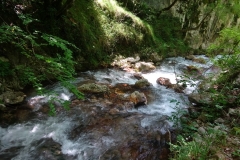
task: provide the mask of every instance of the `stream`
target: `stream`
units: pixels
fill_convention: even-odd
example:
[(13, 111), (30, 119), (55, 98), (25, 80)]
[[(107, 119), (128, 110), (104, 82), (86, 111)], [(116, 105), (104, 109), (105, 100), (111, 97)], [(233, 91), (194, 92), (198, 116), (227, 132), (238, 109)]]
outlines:
[[(147, 104), (133, 108), (127, 101), (116, 100), (112, 97), (103, 95), (89, 95), (83, 100), (79, 100), (74, 97), (72, 93), (58, 83), (45, 87), (50, 90), (55, 91), (55, 95), (38, 95), (33, 92), (28, 95), (27, 102), (32, 108), (27, 111), (24, 108), (24, 113), (29, 112), (20, 116), (26, 115), (27, 118), (18, 119), (15, 123), (0, 127), (0, 159), (25, 160), (89, 160), (147, 160), (168, 159), (169, 153), (169, 147), (168, 143), (176, 139), (176, 135), (174, 132), (173, 122), (169, 121), (169, 117), (176, 113), (176, 108), (185, 109), (190, 105), (186, 95), (194, 91), (195, 87), (190, 85), (184, 90), (184, 93), (176, 93), (173, 89), (157, 84), (156, 80), (160, 77), (169, 78), (173, 84), (180, 78), (187, 66), (193, 65), (206, 70), (212, 65), (211, 61), (204, 64), (199, 63), (180, 57), (165, 59), (157, 69), (152, 72), (141, 75), (153, 85), (147, 88), (141, 89), (145, 94), (148, 100)], [(134, 84), (138, 80), (131, 73), (112, 68), (80, 73), (78, 78), (72, 83), (76, 85), (82, 84), (86, 82), (94, 82), (107, 84), (120, 92), (123, 97), (137, 89), (126, 88)], [(53, 97), (57, 99), (70, 101), (70, 110), (64, 110), (60, 103), (55, 102), (57, 114), (52, 117), (48, 115), (49, 108), (47, 103)], [(193, 83), (198, 83), (199, 81), (189, 80)], [(208, 60), (205, 56), (198, 57)]]

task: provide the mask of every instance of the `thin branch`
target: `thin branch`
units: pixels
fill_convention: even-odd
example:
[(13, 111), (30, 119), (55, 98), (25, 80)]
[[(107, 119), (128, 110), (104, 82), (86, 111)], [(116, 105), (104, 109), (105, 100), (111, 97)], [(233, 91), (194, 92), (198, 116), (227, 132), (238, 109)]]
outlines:
[(174, 2), (167, 7), (162, 9), (160, 12), (166, 11), (171, 9), (175, 4), (178, 0), (175, 0)]

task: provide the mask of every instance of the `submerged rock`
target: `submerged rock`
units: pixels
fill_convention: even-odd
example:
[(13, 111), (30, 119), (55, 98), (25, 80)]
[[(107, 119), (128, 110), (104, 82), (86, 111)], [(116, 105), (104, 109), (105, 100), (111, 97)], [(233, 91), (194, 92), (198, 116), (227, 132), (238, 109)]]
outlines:
[(17, 147), (12, 147), (4, 150), (0, 152), (0, 156), (2, 160), (3, 159), (7, 160), (8, 159), (12, 159), (20, 153), (20, 150), (24, 147), (22, 146), (15, 146)]
[(50, 138), (44, 138), (32, 143), (33, 146), (36, 146), (36, 148), (32, 149), (30, 154), (32, 159), (43, 159), (54, 160), (59, 159), (65, 160), (63, 159), (72, 160), (76, 159), (76, 157), (70, 155), (66, 155), (62, 153), (62, 148), (61, 150), (62, 145)]

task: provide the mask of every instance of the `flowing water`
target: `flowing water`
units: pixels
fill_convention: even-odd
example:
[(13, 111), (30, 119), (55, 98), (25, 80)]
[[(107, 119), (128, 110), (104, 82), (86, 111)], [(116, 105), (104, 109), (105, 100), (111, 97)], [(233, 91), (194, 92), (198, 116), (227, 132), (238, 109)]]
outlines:
[[(167, 88), (156, 83), (157, 78), (162, 77), (169, 78), (172, 83), (176, 83), (186, 66), (193, 65), (207, 69), (212, 63), (201, 64), (179, 57), (166, 59), (154, 72), (143, 74), (143, 77), (153, 84), (145, 91), (149, 100), (147, 105), (136, 108), (131, 107), (125, 102), (123, 103), (102, 97), (93, 96), (84, 100), (75, 100), (73, 94), (57, 83), (46, 87), (56, 93), (50, 96), (48, 95), (41, 96), (32, 94), (28, 98), (28, 105), (33, 108), (30, 112), (33, 116), (5, 127), (0, 127), (0, 159), (27, 160), (36, 159), (43, 160), (47, 159), (53, 160), (57, 159), (76, 160), (87, 160), (110, 159), (114, 160), (121, 159), (147, 159), (151, 160), (158, 159), (168, 159), (169, 150), (168, 142), (174, 140), (174, 136), (173, 123), (168, 120), (170, 116), (176, 112), (176, 107), (181, 108), (187, 108), (189, 105), (186, 95), (194, 90), (194, 87), (188, 86), (184, 93), (175, 93), (174, 90)], [(103, 69), (105, 70), (90, 71), (79, 74), (79, 77), (72, 83), (77, 85), (86, 82), (99, 82), (114, 86), (118, 84), (127, 84), (132, 85), (138, 80), (133, 77), (133, 74), (115, 69)], [(62, 109), (61, 104), (55, 101), (57, 115), (53, 117), (48, 116), (45, 110), (47, 103), (52, 97), (69, 101), (72, 101), (71, 106), (69, 111)], [(189, 80), (193, 83), (198, 83), (198, 81)]]

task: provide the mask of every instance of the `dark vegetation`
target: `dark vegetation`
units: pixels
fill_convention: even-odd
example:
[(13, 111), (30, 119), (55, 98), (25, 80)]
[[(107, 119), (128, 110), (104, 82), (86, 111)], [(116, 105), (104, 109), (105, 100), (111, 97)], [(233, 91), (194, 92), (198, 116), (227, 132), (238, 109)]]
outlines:
[[(155, 9), (145, 4), (144, 2), (127, 0), (109, 1), (77, 0), (2, 0), (0, 6), (0, 93), (10, 90), (21, 90), (27, 86), (31, 86), (42, 92), (42, 82), (60, 81), (69, 88), (80, 98), (83, 96), (67, 81), (72, 79), (78, 71), (99, 68), (108, 66), (114, 56), (118, 54), (126, 56), (132, 56), (138, 53), (142, 59), (147, 59), (149, 55), (155, 52), (164, 57), (171, 56), (186, 55), (192, 49), (188, 47), (188, 40), (184, 39), (188, 31), (200, 29), (200, 32), (205, 33), (204, 26), (209, 21), (206, 21), (214, 10), (224, 22), (228, 17), (224, 15), (232, 12), (236, 23), (229, 28), (222, 27), (222, 31), (217, 33), (219, 37), (209, 49), (209, 55), (215, 56), (217, 54), (221, 53), (223, 57), (214, 63), (224, 71), (212, 85), (210, 92), (213, 93), (212, 104), (207, 106), (202, 106), (200, 113), (189, 116), (195, 120), (199, 118), (199, 116), (204, 117), (205, 123), (212, 123), (219, 117), (224, 117), (229, 108), (240, 108), (239, 85), (234, 81), (240, 73), (240, 31), (236, 24), (240, 15), (240, 5), (238, 1), (221, 1), (202, 0), (201, 2), (207, 5), (205, 13), (200, 20), (197, 16), (201, 13), (198, 13), (199, 1), (195, 0), (175, 0), (169, 6), (162, 9)], [(205, 148), (204, 152), (200, 149), (202, 145), (207, 146), (214, 144), (223, 144), (218, 141), (210, 141), (211, 144), (203, 143), (198, 143), (179, 138), (179, 146), (174, 146), (173, 153), (183, 153), (176, 159), (181, 159), (180, 156), (187, 155), (187, 159), (198, 159), (199, 153), (204, 153), (202, 159), (208, 158), (209, 148)], [(240, 132), (239, 114), (228, 120), (227, 126), (234, 132), (233, 135), (239, 136)], [(168, 11), (178, 2), (182, 2), (177, 13), (186, 15), (185, 23), (182, 23), (179, 18), (174, 17)], [(189, 124), (189, 121), (183, 121), (183, 128), (182, 135), (188, 135), (193, 133), (197, 130)], [(227, 135), (212, 131), (216, 135), (215, 139), (222, 139)], [(240, 157), (240, 150), (233, 150), (236, 156)], [(194, 154), (188, 155), (190, 149), (195, 147)], [(207, 141), (214, 138), (207, 136), (203, 138)]]
[[(38, 1), (4, 0), (1, 4), (0, 16), (1, 26), (0, 30), (1, 34), (0, 38), (2, 65), (1, 72), (3, 84), (2, 88), (3, 92), (8, 87), (15, 90), (21, 89), (27, 85), (32, 85), (37, 88), (41, 86), (41, 82), (54, 79), (63, 80), (73, 77), (75, 71), (107, 66), (111, 59), (115, 54), (132, 55), (137, 53), (144, 58), (154, 51), (162, 55), (169, 53), (175, 50), (186, 53), (187, 47), (184, 43), (182, 34), (176, 31), (181, 29), (179, 20), (167, 14), (163, 15), (159, 15), (158, 11), (147, 7), (144, 3), (129, 1), (119, 1), (119, 3), (113, 4), (108, 1), (99, 3), (92, 1), (81, 0), (77, 1), (70, 0), (64, 1)], [(11, 79), (13, 84), (7, 84), (6, 79)]]

